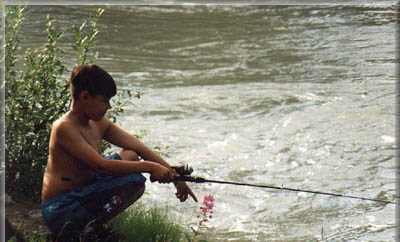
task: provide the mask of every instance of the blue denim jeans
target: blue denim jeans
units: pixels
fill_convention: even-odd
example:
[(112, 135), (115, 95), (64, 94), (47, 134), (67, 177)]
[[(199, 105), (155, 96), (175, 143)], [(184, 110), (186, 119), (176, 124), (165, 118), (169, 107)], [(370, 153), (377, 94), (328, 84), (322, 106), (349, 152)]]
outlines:
[[(95, 181), (91, 184), (85, 187), (67, 192), (51, 198), (45, 201), (41, 205), (42, 213), (45, 223), (53, 234), (58, 234), (65, 224), (68, 222), (72, 223), (77, 230), (81, 230), (91, 221), (97, 218), (100, 214), (104, 212), (104, 205), (108, 203), (114, 196), (118, 196), (122, 201), (130, 196), (134, 193), (145, 183), (146, 179), (141, 173), (133, 173), (132, 174), (120, 176), (103, 176), (97, 175)], [(107, 157), (107, 159), (122, 160), (117, 153)]]

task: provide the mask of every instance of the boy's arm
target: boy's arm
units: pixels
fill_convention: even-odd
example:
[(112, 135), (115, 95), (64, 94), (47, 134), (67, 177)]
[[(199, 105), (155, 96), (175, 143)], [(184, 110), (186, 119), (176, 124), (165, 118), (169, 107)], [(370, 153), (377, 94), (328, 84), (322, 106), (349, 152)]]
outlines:
[(164, 167), (160, 165), (149, 162), (134, 162), (115, 160), (106, 160), (98, 154), (96, 150), (91, 146), (87, 142), (76, 128), (68, 124), (64, 124), (53, 127), (53, 131), (55, 136), (55, 142), (61, 146), (64, 150), (73, 156), (78, 160), (99, 174), (105, 174), (120, 175), (138, 172), (143, 173), (151, 173), (151, 176), (156, 180), (160, 182), (170, 182), (173, 178), (173, 173)]
[(136, 137), (130, 134), (126, 131), (118, 126), (108, 119), (104, 118), (101, 122), (107, 122), (106, 126), (108, 127), (103, 137), (107, 141), (121, 148), (134, 151), (141, 157), (145, 160), (155, 162), (167, 167), (172, 170), (171, 166), (162, 158), (154, 151), (148, 147)]
[[(109, 142), (121, 148), (135, 151), (141, 157), (145, 160), (155, 162), (166, 167), (172, 171), (173, 171), (172, 167), (159, 155), (154, 151), (148, 147), (143, 143), (135, 136), (130, 134), (109, 120), (105, 118), (101, 122), (107, 122), (107, 129), (105, 133), (103, 138)], [(185, 201), (189, 194), (197, 203), (197, 199), (192, 191), (185, 182), (174, 182), (177, 189), (176, 195), (181, 201)]]

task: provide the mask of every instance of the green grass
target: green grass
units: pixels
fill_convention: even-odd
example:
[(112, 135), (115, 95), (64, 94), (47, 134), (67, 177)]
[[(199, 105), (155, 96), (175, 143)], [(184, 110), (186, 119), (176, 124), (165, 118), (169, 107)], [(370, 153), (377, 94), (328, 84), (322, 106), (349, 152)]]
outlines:
[(183, 227), (173, 221), (168, 214), (168, 208), (158, 208), (156, 207), (146, 210), (139, 204), (137, 204), (132, 206), (109, 222), (108, 225), (122, 235), (121, 241), (126, 242), (164, 242), (191, 241), (187, 230)]
[[(179, 221), (174, 220), (168, 213), (168, 207), (154, 207), (147, 209), (140, 203), (133, 205), (110, 221), (107, 225), (110, 227), (121, 235), (120, 242), (181, 242), (179, 241), (188, 242), (194, 242), (207, 241), (198, 237), (205, 237), (205, 234), (201, 233), (194, 236), (193, 231), (190, 230), (189, 224), (185, 224), (181, 225)], [(31, 242), (44, 242), (48, 241), (46, 235), (30, 233), (26, 231), (22, 234), (26, 241)], [(7, 241), (10, 242), (15, 242), (18, 240), (14, 237)]]

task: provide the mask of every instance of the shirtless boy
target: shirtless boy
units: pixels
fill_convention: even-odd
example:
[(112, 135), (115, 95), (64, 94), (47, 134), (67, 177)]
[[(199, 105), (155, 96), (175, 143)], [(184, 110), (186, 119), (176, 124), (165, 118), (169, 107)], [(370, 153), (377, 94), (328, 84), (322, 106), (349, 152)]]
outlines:
[[(111, 108), (109, 101), (116, 93), (116, 86), (114, 80), (106, 71), (95, 65), (87, 65), (83, 66), (76, 66), (71, 73), (70, 82), (72, 97), (71, 110), (54, 123), (52, 127), (49, 148), (49, 157), (44, 176), (42, 192), (42, 209), (44, 220), (53, 234), (61, 234), (66, 227), (72, 228), (77, 231), (82, 231), (88, 224), (101, 225), (105, 223), (139, 199), (144, 191), (146, 178), (140, 173), (149, 173), (152, 180), (162, 183), (173, 182), (177, 190), (175, 194), (181, 202), (185, 201), (189, 195), (197, 202), (196, 196), (185, 182), (174, 182), (175, 172), (165, 160), (135, 137), (116, 125), (104, 116), (107, 110)], [(101, 155), (101, 143), (103, 139), (123, 149), (119, 152), (105, 159)], [(117, 208), (106, 211), (105, 207), (113, 198)]]

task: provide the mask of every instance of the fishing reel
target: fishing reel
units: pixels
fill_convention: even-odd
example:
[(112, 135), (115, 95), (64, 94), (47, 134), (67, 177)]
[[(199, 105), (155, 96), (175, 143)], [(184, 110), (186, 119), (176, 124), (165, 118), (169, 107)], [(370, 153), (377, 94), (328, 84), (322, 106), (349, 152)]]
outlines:
[(194, 169), (187, 164), (183, 164), (185, 165), (177, 166), (172, 166), (172, 167), (179, 175), (180, 176), (190, 176), (192, 174), (193, 170)]
[(187, 164), (179, 166), (172, 166), (172, 168), (180, 175), (176, 175), (175, 177), (175, 181), (185, 181), (192, 182), (201, 183), (205, 182), (205, 179), (200, 177), (194, 177), (190, 176), (193, 172), (193, 168), (191, 167)]
[[(174, 181), (184, 181), (200, 183), (206, 182), (204, 178), (196, 177), (189, 176), (193, 173), (193, 168), (191, 167), (187, 164), (184, 165), (178, 166), (171, 166), (178, 174), (179, 175), (174, 175)], [(155, 180), (150, 177), (151, 181), (154, 182)]]

